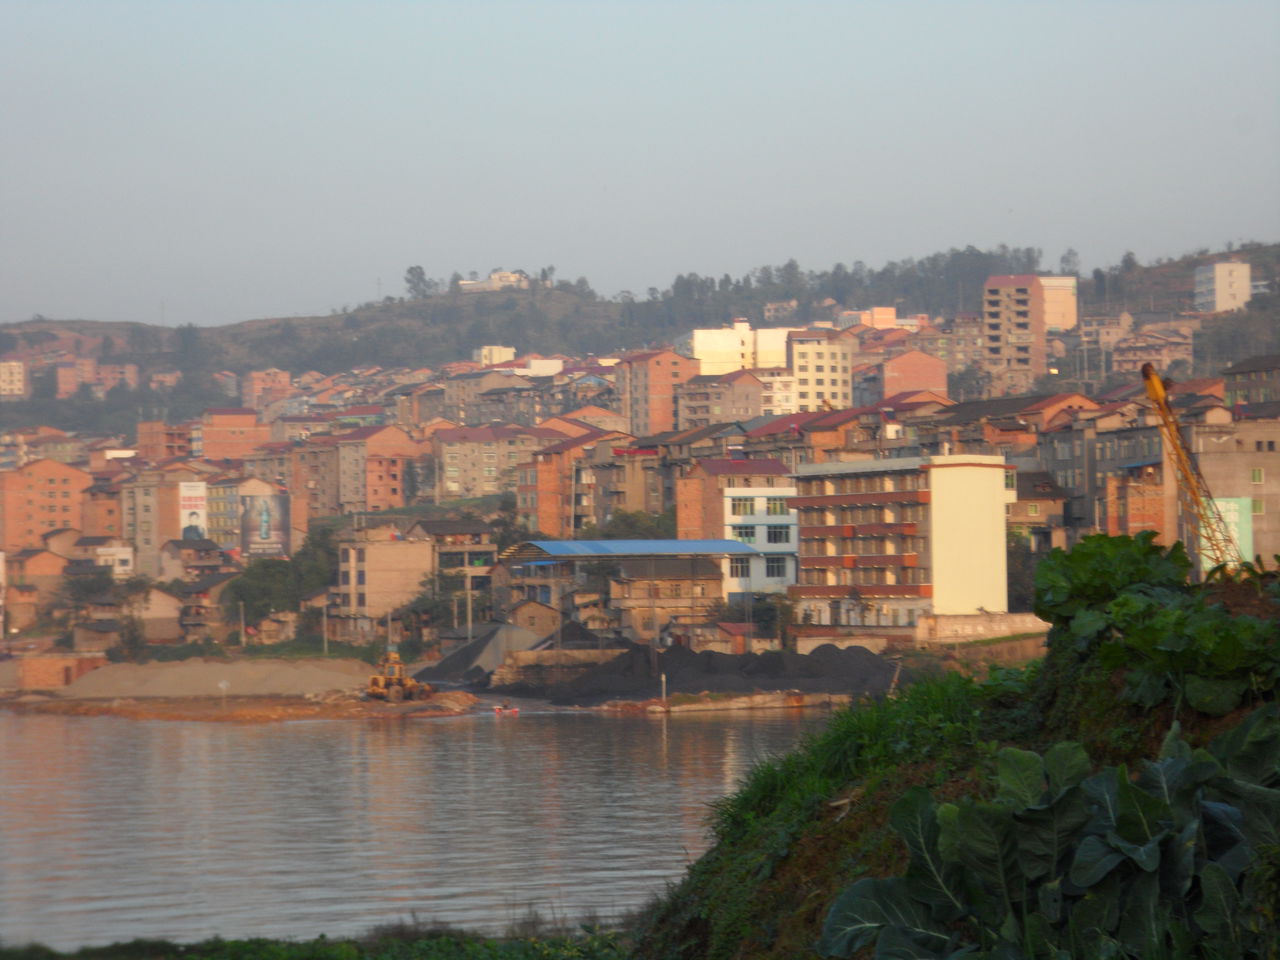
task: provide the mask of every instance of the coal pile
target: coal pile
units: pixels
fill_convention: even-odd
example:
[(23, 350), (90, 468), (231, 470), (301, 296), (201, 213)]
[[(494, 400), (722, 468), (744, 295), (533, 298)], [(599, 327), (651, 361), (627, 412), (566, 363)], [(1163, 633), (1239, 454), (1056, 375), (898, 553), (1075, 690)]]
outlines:
[(667, 693), (725, 693), (750, 694), (756, 692), (797, 691), (804, 693), (842, 693), (857, 697), (884, 694), (891, 684), (897, 665), (861, 647), (839, 648), (828, 643), (805, 655), (784, 651), (736, 655), (708, 651), (694, 652), (678, 645), (659, 654), (656, 671), (652, 669), (650, 648), (633, 644), (615, 659), (595, 667), (569, 682), (548, 688), (545, 694), (554, 704), (592, 706), (612, 700), (645, 700), (661, 696), (660, 674), (667, 674)]

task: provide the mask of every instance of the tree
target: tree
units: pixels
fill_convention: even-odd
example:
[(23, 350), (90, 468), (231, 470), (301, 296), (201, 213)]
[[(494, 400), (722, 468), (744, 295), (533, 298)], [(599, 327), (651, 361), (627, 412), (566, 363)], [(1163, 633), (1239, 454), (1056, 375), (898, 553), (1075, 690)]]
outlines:
[(432, 291), (430, 282), (426, 277), (425, 272), (421, 266), (410, 266), (405, 275), (405, 283), (408, 294), (411, 299), (426, 299)]
[(1060, 273), (1067, 275), (1078, 276), (1080, 268), (1080, 259), (1077, 251), (1072, 248), (1068, 248), (1062, 255), (1060, 259)]
[(659, 514), (652, 514), (641, 511), (632, 512), (620, 511), (601, 527), (591, 523), (581, 529), (579, 539), (592, 540), (641, 539), (672, 539), (675, 535), (675, 522), (674, 507)]

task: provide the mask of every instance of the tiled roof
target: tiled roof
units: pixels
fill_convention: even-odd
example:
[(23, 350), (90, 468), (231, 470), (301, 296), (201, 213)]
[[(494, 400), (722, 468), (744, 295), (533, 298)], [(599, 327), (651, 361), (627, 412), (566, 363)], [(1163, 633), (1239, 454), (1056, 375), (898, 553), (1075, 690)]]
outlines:
[(718, 459), (705, 459), (697, 461), (698, 465), (709, 474), (714, 476), (727, 475), (786, 475), (789, 471), (781, 461), (770, 458), (750, 460)]

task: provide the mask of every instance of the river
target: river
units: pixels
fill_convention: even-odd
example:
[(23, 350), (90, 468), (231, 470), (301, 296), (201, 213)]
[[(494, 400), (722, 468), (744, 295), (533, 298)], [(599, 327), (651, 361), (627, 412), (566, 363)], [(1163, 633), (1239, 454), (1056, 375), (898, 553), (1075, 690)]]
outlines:
[(0, 941), (9, 946), (37, 940), (62, 950), (147, 936), (175, 939), (342, 936), (410, 917), (495, 932), (535, 910), (549, 918), (609, 917), (642, 906), (706, 847), (708, 802), (728, 792), (757, 759), (786, 750), (826, 715), (791, 711), (620, 718), (584, 712), (526, 712), (515, 718), (482, 713), (457, 718), (393, 722), (329, 721), (244, 725), (0, 714)]

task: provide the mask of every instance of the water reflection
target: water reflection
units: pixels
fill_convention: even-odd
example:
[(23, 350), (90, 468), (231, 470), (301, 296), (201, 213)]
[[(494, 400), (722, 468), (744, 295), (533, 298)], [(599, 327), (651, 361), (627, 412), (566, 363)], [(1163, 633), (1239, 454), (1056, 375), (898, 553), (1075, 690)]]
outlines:
[(256, 726), (0, 715), (0, 939), (9, 944), (38, 940), (63, 949), (142, 936), (192, 940), (207, 937), (344, 935), (410, 915), (494, 931), (533, 907), (555, 916), (606, 915), (639, 906), (704, 848), (707, 802), (728, 791), (757, 758), (786, 749), (820, 718), (795, 713), (629, 718), (553, 712), (395, 723), (319, 722)]

